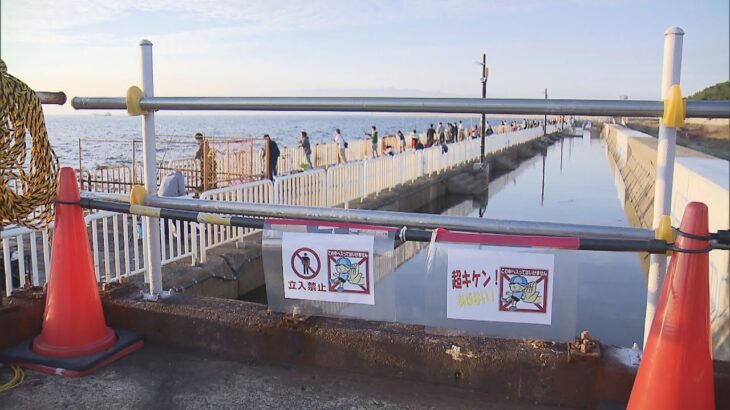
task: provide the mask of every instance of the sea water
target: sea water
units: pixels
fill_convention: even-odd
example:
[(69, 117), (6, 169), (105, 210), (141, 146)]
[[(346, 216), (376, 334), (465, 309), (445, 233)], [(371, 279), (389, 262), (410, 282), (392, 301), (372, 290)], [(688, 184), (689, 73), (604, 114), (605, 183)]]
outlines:
[[(159, 114), (155, 116), (158, 160), (168, 160), (192, 157), (197, 149), (193, 136), (198, 132), (211, 137), (260, 138), (267, 133), (282, 147), (296, 146), (300, 131), (307, 131), (312, 144), (332, 142), (335, 129), (340, 128), (346, 140), (366, 139), (372, 125), (376, 126), (380, 136), (393, 135), (400, 130), (407, 136), (415, 129), (419, 133), (424, 133), (430, 124), (462, 121), (464, 128), (476, 126), (479, 122), (479, 116), (410, 116), (347, 114), (276, 115), (272, 114), (248, 115), (199, 115)], [(46, 116), (46, 123), (50, 141), (62, 165), (78, 167), (80, 144), (82, 164), (85, 169), (107, 164), (130, 163), (132, 154), (132, 140), (141, 138), (141, 117), (118, 115), (76, 115)], [(137, 161), (141, 159), (141, 143), (136, 145)], [(489, 119), (490, 124), (497, 125), (500, 120)]]

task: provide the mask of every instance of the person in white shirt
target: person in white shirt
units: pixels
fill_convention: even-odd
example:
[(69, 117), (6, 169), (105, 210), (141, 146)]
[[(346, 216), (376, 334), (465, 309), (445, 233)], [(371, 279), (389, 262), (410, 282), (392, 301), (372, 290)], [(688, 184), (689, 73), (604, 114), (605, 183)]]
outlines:
[(334, 137), (334, 141), (338, 146), (338, 163), (347, 163), (346, 152), (347, 144), (344, 138), (341, 134), (340, 128), (336, 130)]
[(458, 141), (462, 141), (464, 138), (464, 134), (462, 121), (459, 121), (457, 125), (457, 139)]
[(436, 131), (436, 134), (439, 140), (439, 141), (445, 139), (445, 128), (442, 122), (439, 122), (439, 124)]

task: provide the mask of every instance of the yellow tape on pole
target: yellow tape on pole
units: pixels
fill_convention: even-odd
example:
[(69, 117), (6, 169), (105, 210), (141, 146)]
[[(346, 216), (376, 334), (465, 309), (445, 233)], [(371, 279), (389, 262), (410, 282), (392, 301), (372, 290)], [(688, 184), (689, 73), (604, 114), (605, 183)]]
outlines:
[(670, 88), (667, 99), (664, 102), (664, 109), (663, 122), (666, 127), (674, 128), (678, 128), (684, 125), (685, 119), (685, 102), (682, 98), (681, 88), (678, 84), (674, 84)]

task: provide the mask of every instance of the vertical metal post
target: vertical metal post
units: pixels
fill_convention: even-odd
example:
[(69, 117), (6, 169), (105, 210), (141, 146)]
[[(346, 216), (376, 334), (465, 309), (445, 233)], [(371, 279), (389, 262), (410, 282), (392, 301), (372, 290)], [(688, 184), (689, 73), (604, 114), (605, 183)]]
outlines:
[[(543, 135), (547, 135), (547, 114), (545, 114), (545, 118), (543, 120), (542, 127), (542, 131)], [(547, 87), (545, 90), (545, 98), (547, 101)]]
[(78, 141), (78, 157), (79, 169), (79, 173), (81, 173), (82, 169), (82, 151), (81, 138), (79, 138)]
[[(484, 112), (481, 113), (480, 130), (481, 135), (480, 138), (481, 142), (480, 149), (480, 162), (484, 164), (485, 158), (485, 139), (486, 123), (485, 114)], [(482, 76), (481, 80), (482, 84), (482, 98), (486, 98), (486, 90), (487, 76), (488, 72), (486, 64), (486, 55), (484, 52), (482, 60)]]
[(207, 191), (209, 188), (208, 183), (209, 179), (209, 168), (208, 170), (209, 164), (208, 160), (209, 152), (209, 147), (208, 142), (206, 137), (202, 143), (203, 152), (202, 155), (203, 156), (202, 161), (203, 168), (202, 171), (203, 178), (202, 183), (203, 191)]
[(135, 185), (137, 180), (136, 179), (136, 144), (133, 138), (132, 143), (132, 151), (131, 155), (132, 163), (132, 185)]
[(80, 188), (82, 191), (84, 187), (83, 184), (82, 162), (82, 155), (81, 138), (79, 138), (78, 141), (78, 154), (79, 170), (79, 174), (78, 174)]
[[(146, 259), (150, 294), (158, 295), (162, 292), (160, 238), (160, 224), (158, 218), (144, 217), (144, 225), (147, 250)], [(155, 124), (154, 111), (150, 111), (143, 116), (142, 127), (142, 134), (144, 173), (144, 185), (149, 195), (156, 195), (157, 187)], [(142, 40), (140, 44), (141, 50), (141, 65), (142, 83), (145, 97), (154, 97), (152, 43), (147, 40)]]
[(254, 158), (253, 160), (254, 154), (254, 149), (253, 144), (254, 146), (254, 141), (255, 140), (251, 139), (249, 147), (249, 161), (250, 165), (249, 170), (249, 176), (250, 180), (253, 180), (254, 166)]
[[(653, 217), (653, 228), (656, 229), (660, 223), (662, 216), (671, 214), (671, 204), (677, 128), (667, 128), (660, 118), (657, 153), (656, 180), (654, 190)], [(666, 99), (667, 93), (672, 85), (680, 83), (682, 51), (684, 30), (675, 26), (667, 29), (664, 34), (664, 51), (662, 73), (661, 96), (662, 100)], [(650, 259), (650, 267), (647, 282), (647, 300), (644, 333), (644, 344), (646, 341), (654, 316), (666, 269), (666, 255), (651, 254)]]
[(226, 160), (224, 172), (227, 174), (225, 178), (230, 179), (232, 178), (231, 174), (233, 174), (231, 164), (231, 162), (230, 141), (226, 141)]
[[(271, 179), (269, 163), (270, 163), (269, 140), (265, 139), (264, 140), (264, 174), (266, 179)], [(316, 162), (316, 157), (315, 160)]]

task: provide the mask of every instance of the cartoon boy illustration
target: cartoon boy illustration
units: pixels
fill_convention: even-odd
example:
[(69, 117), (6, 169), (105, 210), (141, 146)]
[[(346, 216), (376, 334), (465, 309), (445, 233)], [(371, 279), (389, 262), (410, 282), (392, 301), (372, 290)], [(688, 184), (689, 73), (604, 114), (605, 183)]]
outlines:
[(341, 293), (344, 289), (344, 285), (347, 283), (358, 285), (364, 284), (364, 278), (357, 265), (353, 265), (349, 258), (341, 257), (336, 260), (334, 276), (331, 280), (332, 285), (336, 287), (335, 290)]
[(517, 275), (510, 278), (509, 286), (510, 291), (506, 292), (506, 296), (502, 300), (503, 303), (510, 303), (508, 310), (514, 312), (517, 308), (517, 302), (521, 301), (528, 303), (538, 304), (542, 303), (542, 297), (536, 289), (536, 282), (530, 282), (523, 276)]

